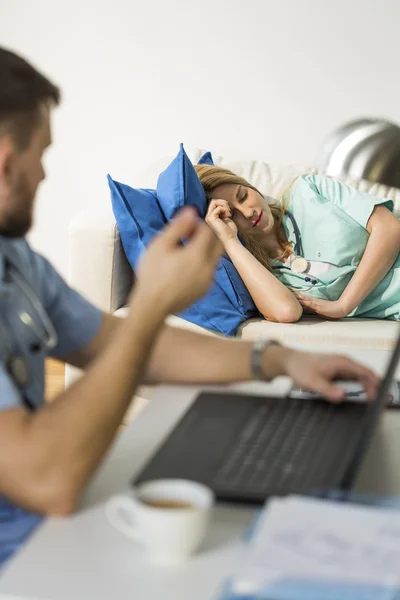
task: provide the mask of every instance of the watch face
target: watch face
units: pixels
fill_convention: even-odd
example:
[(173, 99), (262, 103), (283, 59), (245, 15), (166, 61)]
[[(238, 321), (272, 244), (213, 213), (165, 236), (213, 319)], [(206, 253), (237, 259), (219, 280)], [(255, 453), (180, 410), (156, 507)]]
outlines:
[(305, 258), (300, 256), (297, 256), (292, 259), (290, 267), (291, 269), (294, 273), (303, 273), (307, 271), (308, 267), (308, 262)]

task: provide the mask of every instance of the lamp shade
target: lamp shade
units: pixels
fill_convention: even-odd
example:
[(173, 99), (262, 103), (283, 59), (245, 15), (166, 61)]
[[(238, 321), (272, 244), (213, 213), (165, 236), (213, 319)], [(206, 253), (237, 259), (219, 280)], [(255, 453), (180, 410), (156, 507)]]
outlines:
[(400, 188), (400, 127), (395, 124), (383, 119), (365, 118), (350, 122), (340, 127), (329, 135), (325, 140), (317, 154), (316, 165), (318, 169), (331, 176), (346, 176), (356, 180), (364, 179)]

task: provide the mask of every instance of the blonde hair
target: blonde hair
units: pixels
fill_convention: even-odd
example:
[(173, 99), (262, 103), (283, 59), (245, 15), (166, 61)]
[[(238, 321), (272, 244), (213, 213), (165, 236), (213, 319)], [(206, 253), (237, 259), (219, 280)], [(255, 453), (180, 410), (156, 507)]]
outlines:
[[(255, 191), (262, 195), (259, 190), (246, 181), (245, 179), (222, 167), (203, 164), (195, 165), (195, 169), (206, 194), (208, 203), (211, 201), (214, 189), (221, 185), (226, 184), (242, 185)], [(241, 233), (239, 233), (246, 247), (253, 256), (268, 270), (272, 271), (271, 261), (266, 250), (260, 242), (252, 236)], [(269, 205), (272, 215), (278, 226), (277, 231), (280, 232), (280, 227), (285, 211), (284, 203), (275, 203)], [(278, 236), (278, 241), (282, 249), (282, 254), (280, 258), (291, 248), (291, 244), (286, 240), (280, 239)]]

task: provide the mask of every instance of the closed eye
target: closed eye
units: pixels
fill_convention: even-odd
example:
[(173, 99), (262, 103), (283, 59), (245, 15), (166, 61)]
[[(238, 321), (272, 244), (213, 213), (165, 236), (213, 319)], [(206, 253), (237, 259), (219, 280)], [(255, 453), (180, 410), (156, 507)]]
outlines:
[(238, 201), (239, 205), (240, 204), (244, 203), (248, 196), (248, 192), (246, 190), (244, 194)]

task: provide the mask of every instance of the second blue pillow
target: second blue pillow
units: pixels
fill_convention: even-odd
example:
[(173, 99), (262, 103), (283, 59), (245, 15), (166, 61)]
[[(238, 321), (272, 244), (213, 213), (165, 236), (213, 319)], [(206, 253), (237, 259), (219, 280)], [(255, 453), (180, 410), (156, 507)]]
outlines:
[(214, 163), (211, 152), (210, 151), (206, 151), (199, 159), (197, 164), (204, 164), (212, 166), (214, 166)]
[(137, 262), (147, 246), (156, 233), (160, 231), (167, 223), (157, 199), (155, 190), (148, 189), (132, 188), (125, 184), (113, 180), (109, 174), (107, 177), (110, 188), (113, 212), (117, 223), (125, 253), (129, 262), (133, 269), (135, 269)]

